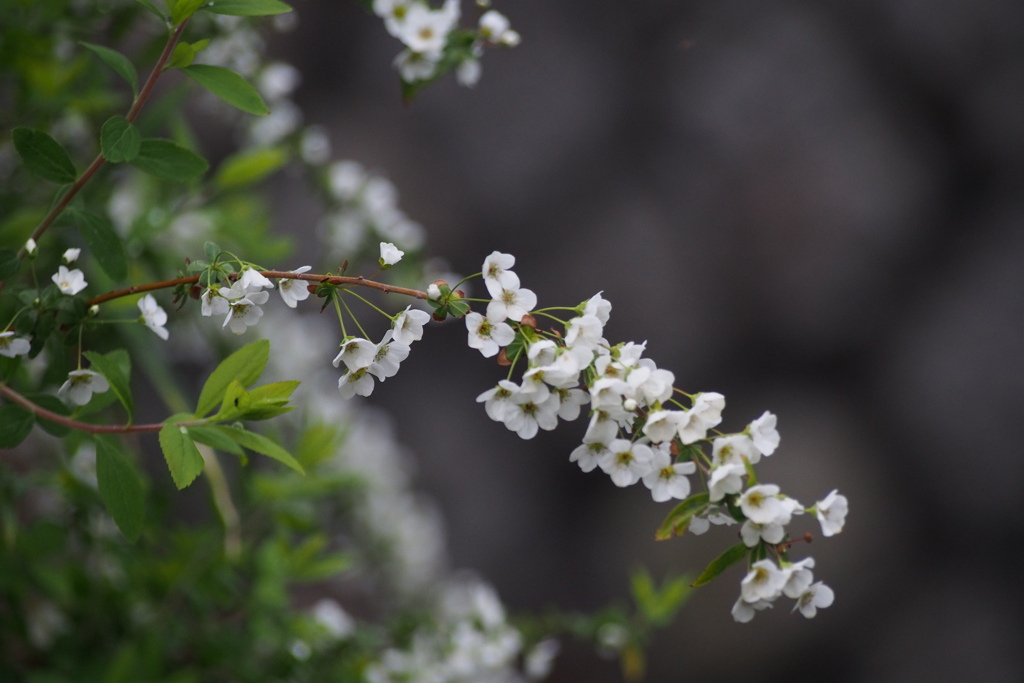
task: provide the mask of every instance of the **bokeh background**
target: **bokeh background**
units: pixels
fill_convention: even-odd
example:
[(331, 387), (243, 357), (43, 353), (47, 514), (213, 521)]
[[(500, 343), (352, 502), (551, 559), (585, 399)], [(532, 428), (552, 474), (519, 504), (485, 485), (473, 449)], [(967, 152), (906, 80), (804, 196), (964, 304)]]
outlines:
[[(852, 502), (847, 528), (839, 538), (814, 540), (816, 575), (836, 589), (836, 603), (810, 622), (780, 606), (741, 626), (729, 614), (742, 573), (737, 568), (694, 594), (675, 625), (654, 642), (648, 681), (1020, 681), (1024, 673), (1020, 548), (1024, 547), (1024, 464), (1019, 426), (1024, 397), (1024, 6), (1017, 0), (716, 1), (508, 0), (498, 5), (524, 37), (521, 47), (484, 56), (482, 81), (470, 91), (446, 79), (403, 107), (391, 61), (401, 46), (352, 1), (294, 0), (299, 24), (271, 40), (270, 51), (304, 73), (295, 100), (330, 135), (335, 154), (383, 172), (400, 188), (402, 209), (429, 229), (429, 249), (470, 274), (494, 248), (516, 254), (518, 273), (545, 305), (573, 305), (599, 291), (614, 303), (608, 339), (648, 341), (648, 355), (689, 391), (716, 390), (728, 397), (724, 428), (740, 429), (767, 408), (778, 414), (783, 446), (759, 471), (808, 506), (837, 486)], [(474, 397), (495, 383), (503, 371), (464, 349), (463, 325), (433, 328), (397, 380), (376, 388), (372, 399), (396, 411), (401, 439), (418, 454), (417, 486), (434, 497), (446, 519), (452, 566), (475, 569), (493, 582), (511, 610), (592, 609), (628, 595), (628, 573), (640, 563), (658, 576), (695, 571), (734, 540), (727, 529), (657, 544), (652, 533), (670, 506), (654, 504), (643, 486), (620, 491), (601, 473), (582, 474), (567, 458), (585, 429), (582, 420), (525, 442), (485, 417)], [(551, 681), (620, 681), (615, 665), (567, 643)], [(280, 220), (301, 234), (317, 217), (301, 196), (282, 195)], [(813, 519), (795, 525), (817, 533)]]

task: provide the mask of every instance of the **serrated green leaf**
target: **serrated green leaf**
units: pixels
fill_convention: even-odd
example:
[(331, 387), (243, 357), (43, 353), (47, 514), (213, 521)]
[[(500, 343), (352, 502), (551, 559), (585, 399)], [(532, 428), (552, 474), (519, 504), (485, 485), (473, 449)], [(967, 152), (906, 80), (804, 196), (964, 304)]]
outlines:
[(233, 427), (217, 426), (212, 428), (227, 436), (243, 447), (279, 461), (301, 474), (305, 473), (300, 463), (282, 447), (272, 440), (260, 434)]
[(73, 183), (77, 177), (77, 173), (69, 155), (57, 141), (45, 132), (18, 126), (12, 132), (12, 138), (16, 149), (29, 171), (43, 179), (62, 184)]
[(238, 456), (243, 456), (243, 449), (233, 440), (228, 436), (219, 432), (212, 427), (192, 426), (188, 430), (194, 441), (201, 443), (218, 450)]
[(12, 249), (0, 249), (0, 280), (5, 280), (17, 274), (20, 267), (21, 261), (17, 256), (17, 251)]
[(11, 404), (0, 405), (0, 448), (13, 448), (18, 445), (30, 434), (35, 423), (35, 417), (32, 413), (19, 406)]
[(200, 394), (195, 417), (202, 418), (222, 402), (225, 393), (229, 385), (236, 380), (244, 387), (252, 385), (263, 371), (269, 358), (270, 344), (268, 340), (259, 340), (244, 346), (223, 360), (206, 381)]
[(226, 159), (218, 169), (214, 181), (221, 189), (236, 189), (260, 181), (288, 162), (288, 151), (282, 147), (275, 147), (242, 152)]
[(130, 161), (138, 155), (141, 145), (141, 136), (137, 128), (130, 122), (122, 116), (113, 116), (106, 121), (101, 129), (100, 143), (102, 155), (110, 162), (117, 163)]
[(105, 506), (124, 536), (131, 542), (136, 541), (140, 535), (143, 527), (145, 503), (142, 482), (136, 470), (122, 451), (119, 443), (108, 437), (96, 437), (96, 473), (99, 492)]
[(129, 375), (122, 370), (122, 366), (130, 362), (127, 352), (122, 349), (118, 349), (106, 354), (88, 351), (83, 354), (90, 362), (92, 369), (103, 375), (109, 382), (111, 389), (127, 412), (129, 425), (132, 421), (134, 413), (132, 396), (130, 390)]
[(159, 433), (159, 442), (173, 480), (179, 490), (183, 489), (193, 482), (198, 475), (203, 471), (205, 463), (186, 427), (175, 425), (174, 422), (187, 420), (192, 417), (184, 413), (170, 417)]
[(294, 408), (286, 405), (290, 399), (291, 394), (299, 385), (299, 381), (284, 381), (263, 385), (256, 387), (246, 394), (244, 409), (241, 405), (237, 406), (243, 413), (236, 419), (247, 420), (265, 420), (293, 410)]
[(708, 492), (701, 492), (688, 497), (673, 508), (668, 514), (656, 532), (655, 539), (661, 541), (680, 535), (685, 532), (692, 517), (708, 506), (709, 496)]
[(122, 240), (108, 221), (101, 216), (80, 210), (71, 210), (71, 215), (89, 251), (96, 259), (99, 264), (111, 279), (117, 282), (126, 279), (128, 270), (127, 261)]
[(206, 160), (194, 153), (168, 140), (152, 139), (142, 140), (138, 154), (130, 163), (134, 166), (161, 179), (180, 182), (189, 182), (197, 179), (205, 173), (209, 167)]
[(236, 16), (266, 16), (284, 13), (292, 11), (292, 7), (278, 0), (215, 0), (200, 8), (204, 11), (216, 14)]
[(212, 65), (191, 65), (180, 70), (212, 93), (238, 109), (256, 115), (263, 115), (268, 114), (269, 110), (262, 98), (254, 87), (240, 75), (226, 68)]
[[(112, 49), (106, 47), (85, 42), (78, 43), (93, 52), (108, 66), (132, 86), (133, 96), (137, 97), (138, 93), (138, 79), (137, 72), (130, 60), (120, 53)], [(155, 7), (150, 9), (155, 11)]]
[(727, 568), (743, 559), (748, 553), (750, 549), (744, 544), (740, 543), (728, 549), (708, 565), (704, 571), (691, 585), (691, 587), (696, 587), (707, 584), (723, 572)]
[[(40, 407), (62, 416), (66, 417), (70, 416), (70, 411), (67, 405), (57, 397), (51, 394), (26, 394), (25, 397)], [(58, 437), (63, 437), (67, 435), (71, 432), (71, 428), (50, 421), (43, 417), (36, 415), (36, 421), (43, 430), (52, 435)]]

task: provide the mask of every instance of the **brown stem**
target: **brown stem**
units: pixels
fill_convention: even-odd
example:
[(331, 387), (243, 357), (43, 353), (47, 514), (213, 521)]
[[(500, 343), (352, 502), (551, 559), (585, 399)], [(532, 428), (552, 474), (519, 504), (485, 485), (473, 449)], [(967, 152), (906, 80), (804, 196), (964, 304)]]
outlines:
[[(37, 241), (56, 219), (63, 212), (78, 193), (92, 178), (106, 161), (101, 152), (91, 163), (87, 168), (72, 184), (68, 190), (47, 214), (31, 234), (31, 239)], [(171, 35), (163, 51), (125, 118), (130, 122), (134, 121), (142, 107), (147, 100), (182, 34), (187, 23), (187, 19), (177, 27)], [(19, 260), (24, 258), (27, 252), (24, 246), (18, 252)]]
[[(367, 279), (362, 276), (339, 276), (308, 273), (296, 273), (288, 271), (266, 270), (258, 272), (269, 278), (293, 279), (337, 285), (361, 286), (376, 289), (385, 293), (394, 293), (421, 299), (427, 299), (426, 292), (418, 290), (394, 286)], [(87, 302), (88, 306), (97, 305), (115, 299), (143, 292), (175, 287), (184, 284), (193, 284), (199, 282), (199, 275), (194, 275), (116, 290), (94, 298)]]
[(90, 433), (103, 434), (128, 433), (157, 432), (165, 426), (163, 423), (136, 425), (100, 425), (81, 422), (51, 411), (34, 403), (6, 385), (0, 385), (0, 395), (30, 411), (37, 416), (57, 424), (73, 429)]

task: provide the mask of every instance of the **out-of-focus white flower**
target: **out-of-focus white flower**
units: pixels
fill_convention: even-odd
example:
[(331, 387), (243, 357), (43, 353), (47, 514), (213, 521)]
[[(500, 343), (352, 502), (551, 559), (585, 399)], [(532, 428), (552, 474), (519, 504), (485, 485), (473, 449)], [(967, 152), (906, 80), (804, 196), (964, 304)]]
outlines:
[(157, 303), (155, 299), (151, 294), (148, 294), (138, 301), (138, 304), (144, 324), (162, 339), (167, 340), (169, 336), (169, 331), (165, 328), (168, 318), (167, 313)]
[(22, 355), (28, 354), (31, 348), (31, 338), (18, 336), (15, 332), (10, 331), (0, 332), (0, 356), (12, 358)]
[(91, 400), (93, 393), (103, 393), (110, 388), (107, 379), (98, 373), (90, 370), (79, 370), (70, 371), (68, 378), (58, 391), (58, 396), (66, 402), (79, 406), (86, 405)]

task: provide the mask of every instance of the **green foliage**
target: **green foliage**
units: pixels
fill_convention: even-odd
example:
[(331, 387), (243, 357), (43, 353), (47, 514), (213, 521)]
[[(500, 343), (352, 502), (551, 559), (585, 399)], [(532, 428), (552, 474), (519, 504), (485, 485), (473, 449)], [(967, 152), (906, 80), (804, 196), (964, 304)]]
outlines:
[(262, 98), (253, 86), (241, 76), (227, 68), (210, 65), (192, 65), (180, 69), (187, 75), (209, 91), (231, 105), (248, 113), (256, 115), (263, 115), (268, 114), (269, 110)]
[(243, 387), (251, 386), (262, 373), (269, 359), (270, 343), (266, 340), (260, 340), (246, 345), (236, 351), (223, 360), (211, 374), (201, 390), (194, 418), (200, 418), (205, 416), (218, 405), (222, 403), (229, 386), (236, 381)]
[(59, 143), (49, 135), (42, 131), (20, 127), (13, 130), (12, 135), (16, 150), (29, 170), (40, 178), (61, 184), (72, 183), (77, 178), (77, 173), (69, 155)]
[(81, 45), (94, 53), (108, 66), (112, 69), (130, 85), (132, 90), (133, 96), (138, 96), (138, 78), (136, 70), (132, 63), (125, 56), (118, 52), (106, 47), (85, 42), (80, 42)]
[(702, 512), (707, 509), (709, 502), (709, 493), (701, 492), (690, 496), (675, 506), (669, 513), (656, 532), (655, 536), (656, 540), (663, 541), (684, 534), (693, 516)]
[(177, 182), (191, 182), (196, 180), (204, 174), (209, 168), (208, 162), (198, 155), (168, 140), (154, 139), (145, 139), (141, 141), (139, 153), (129, 162), (136, 167), (161, 179)]
[(712, 561), (691, 585), (692, 587), (696, 587), (707, 584), (714, 579), (731, 566), (746, 557), (750, 550), (745, 544), (741, 543), (731, 547)]
[(672, 621), (676, 613), (683, 603), (689, 596), (691, 588), (688, 584), (689, 578), (685, 576), (675, 577), (667, 577), (660, 591), (655, 585), (649, 573), (643, 569), (638, 569), (632, 573), (631, 582), (633, 596), (640, 611), (648, 622), (654, 626), (666, 626)]
[(292, 11), (290, 6), (278, 0), (219, 0), (203, 6), (201, 10), (216, 14), (238, 16), (263, 16), (280, 14)]
[(18, 405), (10, 404), (0, 405), (0, 448), (13, 448), (22, 442), (30, 433), (35, 423), (34, 415)]
[(108, 221), (101, 216), (82, 210), (71, 210), (70, 213), (89, 251), (110, 278), (115, 282), (123, 281), (127, 276), (128, 266), (123, 242)]
[(117, 440), (107, 437), (96, 437), (96, 471), (99, 493), (107, 509), (126, 539), (133, 542), (138, 539), (142, 531), (145, 511), (143, 487), (140, 478), (126, 456)]
[(141, 136), (137, 128), (122, 116), (113, 116), (104, 123), (100, 136), (101, 152), (107, 161), (116, 163), (132, 161), (138, 154), (141, 146)]
[(111, 390), (128, 414), (129, 424), (132, 420), (134, 415), (134, 404), (130, 389), (129, 373), (124, 370), (129, 367), (130, 359), (125, 349), (118, 349), (106, 354), (102, 354), (95, 352), (87, 351), (83, 354), (90, 362), (94, 370), (100, 373), (108, 380)]
[(188, 419), (190, 415), (180, 414), (168, 419), (159, 433), (159, 442), (173, 480), (178, 489), (183, 489), (193, 482), (198, 475), (204, 470), (205, 464), (202, 457), (186, 427), (174, 423)]
[(226, 190), (242, 188), (260, 181), (279, 169), (289, 160), (289, 154), (282, 146), (244, 151), (234, 155), (225, 160), (218, 169), (213, 182), (220, 188)]

